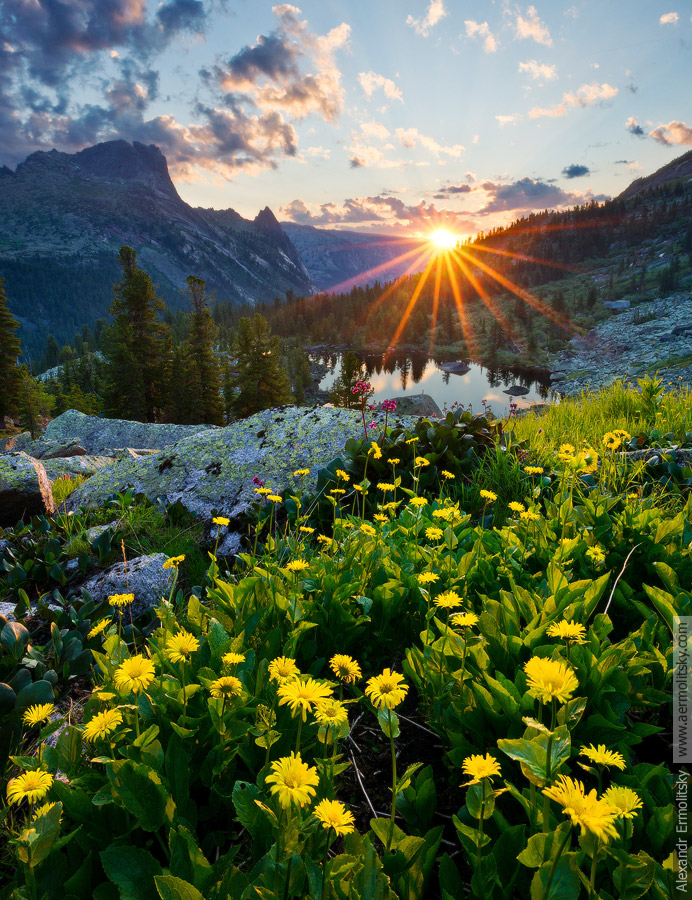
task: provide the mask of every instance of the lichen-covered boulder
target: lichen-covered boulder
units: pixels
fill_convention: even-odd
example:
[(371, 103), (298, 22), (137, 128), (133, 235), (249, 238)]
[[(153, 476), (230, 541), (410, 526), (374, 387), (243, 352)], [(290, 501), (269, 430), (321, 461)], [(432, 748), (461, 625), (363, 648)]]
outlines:
[[(347, 438), (363, 436), (362, 418), (358, 412), (344, 409), (283, 407), (264, 411), (227, 427), (205, 431), (174, 444), (153, 457), (119, 461), (99, 471), (67, 497), (67, 508), (75, 510), (89, 501), (99, 506), (112, 494), (131, 487), (153, 501), (160, 497), (170, 504), (178, 501), (195, 516), (207, 521), (215, 514), (233, 518), (245, 511), (257, 498), (253, 483), (255, 476), (276, 490), (297, 484), (293, 471), (308, 467), (312, 472), (304, 481), (305, 487), (313, 487), (318, 469), (340, 454)], [(393, 426), (398, 422), (410, 426), (416, 422), (413, 418), (390, 416), (389, 423)]]
[(90, 416), (74, 410), (67, 410), (47, 425), (44, 439), (57, 442), (78, 441), (88, 454), (97, 455), (111, 455), (111, 448), (129, 448), (156, 449), (165, 447), (184, 438), (200, 432), (210, 430), (214, 426), (200, 425), (180, 425), (147, 423)]
[(87, 455), (62, 458), (42, 459), (41, 461), (49, 477), (53, 481), (59, 477), (65, 475), (71, 476), (76, 475), (91, 476), (104, 466), (110, 465), (115, 461), (113, 457), (107, 456), (100, 456)]
[(14, 525), (19, 520), (42, 514), (53, 514), (55, 510), (50, 481), (43, 464), (23, 453), (0, 454), (0, 526)]
[[(135, 617), (158, 605), (163, 597), (168, 598), (174, 573), (171, 569), (164, 569), (163, 565), (168, 558), (163, 552), (135, 558), (126, 563), (118, 563), (99, 573), (81, 585), (81, 589), (86, 590), (95, 601), (100, 602), (115, 594), (133, 593), (135, 598), (132, 606), (132, 615)], [(126, 622), (130, 616), (126, 611)]]

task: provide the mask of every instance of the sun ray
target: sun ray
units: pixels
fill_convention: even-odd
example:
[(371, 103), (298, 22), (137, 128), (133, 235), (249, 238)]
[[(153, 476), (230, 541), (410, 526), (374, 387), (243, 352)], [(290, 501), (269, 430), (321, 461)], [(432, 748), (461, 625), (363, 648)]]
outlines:
[[(415, 255), (419, 254), (421, 261), (425, 256), (429, 255), (427, 250), (422, 251), (419, 245), (410, 250), (390, 260), (373, 267), (358, 274), (340, 283), (329, 288), (327, 293), (337, 293), (344, 292), (359, 284), (365, 283), (365, 279), (373, 277)], [(409, 268), (405, 274), (411, 274)]]
[(476, 244), (470, 249), (484, 251), (482, 252), (492, 253), (524, 261), (536, 263), (545, 266), (571, 272), (578, 271), (577, 267), (566, 264), (545, 260), (541, 258), (499, 249)]
[(522, 343), (508, 318), (503, 314), (495, 302), (471, 270), (461, 252), (454, 253), (454, 261), (458, 264), (466, 278), (476, 291), (479, 296), (486, 307), (502, 327), (503, 330), (513, 342), (520, 346)]
[(467, 348), (468, 353), (472, 359), (477, 355), (478, 348), (472, 323), (468, 319), (467, 314), (460, 287), (457, 280), (456, 274), (453, 270), (449, 253), (444, 256), (447, 269), (449, 281), (453, 294), (464, 342)]
[(430, 258), (415, 288), (410, 300), (385, 353), (383, 358), (387, 359), (393, 351), (399, 338), (405, 327), (409, 317), (415, 306), (417, 301), (430, 273), (434, 259)]
[(441, 267), (441, 255), (436, 256), (436, 265), (432, 313), (430, 329), (430, 336), (428, 354), (432, 357), (434, 347), (440, 295), (442, 268)]
[[(366, 317), (372, 314), (394, 291), (401, 283), (406, 278), (418, 270), (418, 268), (425, 258), (430, 260), (430, 254), (427, 248), (420, 252), (418, 256), (400, 276), (390, 283), (386, 289), (372, 304), (367, 310)], [(359, 326), (364, 324), (363, 319), (355, 323)]]

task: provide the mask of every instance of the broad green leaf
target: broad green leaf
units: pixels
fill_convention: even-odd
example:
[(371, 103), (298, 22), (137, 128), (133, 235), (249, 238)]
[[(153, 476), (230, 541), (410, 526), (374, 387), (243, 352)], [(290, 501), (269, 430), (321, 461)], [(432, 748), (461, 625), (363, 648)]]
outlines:
[(161, 874), (161, 866), (149, 852), (131, 845), (112, 845), (99, 853), (105, 874), (117, 886), (121, 900), (152, 900), (155, 889), (154, 876)]
[(192, 885), (181, 879), (171, 875), (159, 875), (154, 878), (157, 890), (162, 900), (204, 900), (203, 895)]
[(636, 856), (622, 851), (616, 851), (612, 854), (620, 860), (620, 865), (613, 874), (613, 883), (617, 890), (619, 900), (637, 900), (647, 892), (653, 881), (656, 868), (656, 862), (642, 850)]
[(546, 891), (553, 862), (544, 863), (534, 875), (531, 884), (531, 900), (575, 900), (580, 894), (580, 882), (573, 854), (564, 854), (560, 857), (554, 872), (550, 888)]
[(24, 708), (36, 704), (53, 703), (55, 698), (53, 687), (48, 681), (40, 680), (29, 684), (18, 692), (16, 699), (16, 708)]
[(134, 816), (144, 831), (156, 831), (166, 823), (172, 821), (175, 804), (156, 773), (145, 765), (127, 760), (110, 763), (106, 768), (114, 799)]
[(60, 820), (62, 812), (62, 804), (58, 802), (53, 807), (30, 823), (27, 827), (22, 830), (17, 841), (17, 854), (20, 861), (32, 868), (44, 861), (50, 854), (60, 834)]

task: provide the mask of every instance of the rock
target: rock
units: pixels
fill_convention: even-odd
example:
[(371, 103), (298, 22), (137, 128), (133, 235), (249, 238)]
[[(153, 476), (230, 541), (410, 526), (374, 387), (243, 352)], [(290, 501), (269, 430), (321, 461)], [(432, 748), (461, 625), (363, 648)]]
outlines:
[(443, 414), (439, 406), (431, 396), (426, 394), (418, 394), (391, 398), (396, 401), (396, 413), (402, 415), (412, 415), (418, 417), (441, 417)]
[(530, 389), (526, 387), (518, 385), (513, 385), (502, 392), (511, 396), (522, 396), (529, 393)]
[(602, 306), (614, 310), (624, 310), (630, 308), (630, 301), (626, 300), (618, 300), (614, 301), (603, 301)]
[(76, 439), (67, 443), (61, 444), (55, 441), (55, 447), (51, 447), (39, 458), (44, 459), (49, 459), (68, 458), (85, 456), (87, 452), (85, 448), (80, 445)]
[(16, 619), (14, 612), (15, 608), (15, 603), (4, 601), (0, 601), (0, 623), (3, 617), (6, 621), (15, 621)]
[(34, 515), (53, 514), (55, 510), (50, 481), (43, 465), (38, 461), (22, 453), (0, 455), (0, 526), (14, 525), (18, 520), (28, 518)]
[(672, 335), (678, 336), (692, 332), (692, 322), (688, 322), (675, 326), (672, 330)]
[[(132, 616), (137, 616), (151, 608), (157, 606), (162, 598), (168, 596), (173, 575), (172, 570), (162, 569), (168, 557), (163, 552), (136, 558), (128, 561), (126, 572), (124, 563), (118, 563), (91, 578), (81, 585), (81, 589), (86, 590), (95, 601), (101, 602), (112, 594), (133, 593), (135, 598), (132, 608)], [(126, 609), (124, 615), (130, 617)]]
[(437, 367), (448, 373), (462, 375), (470, 371), (470, 367), (462, 361), (454, 361), (450, 362), (439, 363)]
[[(303, 467), (312, 471), (305, 479), (305, 487), (314, 488), (318, 469), (343, 452), (344, 444), (349, 437), (362, 438), (362, 421), (359, 411), (319, 407), (312, 408), (284, 407), (265, 411), (224, 428), (209, 429), (180, 441), (155, 456), (121, 461), (102, 469), (75, 490), (66, 500), (67, 509), (75, 510), (89, 502), (100, 506), (110, 494), (132, 488), (138, 493), (142, 491), (153, 503), (159, 496), (169, 504), (179, 502), (195, 516), (208, 522), (216, 514), (233, 518), (246, 511), (257, 498), (253, 483), (254, 475), (276, 490), (297, 486), (292, 472)], [(414, 417), (401, 417), (389, 416), (389, 424), (413, 427)]]
[(63, 475), (78, 475), (91, 476), (105, 466), (110, 465), (114, 462), (114, 458), (109, 456), (93, 456), (87, 455), (64, 458), (44, 459), (42, 463), (49, 477), (52, 481)]
[(103, 525), (95, 526), (87, 530), (86, 533), (87, 540), (92, 543), (103, 533), (110, 528), (114, 528), (120, 523), (116, 520)]
[(5, 439), (4, 444), (4, 452), (15, 452), (25, 450), (31, 442), (31, 434), (27, 431), (12, 435)]
[(47, 425), (45, 439), (58, 442), (71, 441), (77, 438), (87, 454), (106, 455), (110, 448), (128, 448), (159, 449), (197, 433), (213, 429), (213, 426), (201, 425), (185, 425), (142, 423), (138, 422), (89, 416), (74, 410), (67, 410)]

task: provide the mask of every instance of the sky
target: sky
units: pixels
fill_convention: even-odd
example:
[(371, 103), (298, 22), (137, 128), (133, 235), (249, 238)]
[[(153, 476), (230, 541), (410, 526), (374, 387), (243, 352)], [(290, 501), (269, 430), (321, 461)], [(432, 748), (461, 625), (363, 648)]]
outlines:
[(55, 148), (69, 153), (115, 137), (161, 147), (180, 195), (193, 206), (235, 209), (249, 219), (268, 204), (280, 220), (325, 227), (420, 236), (443, 227), (462, 238), (501, 225), (537, 209), (565, 207), (617, 195), (636, 177), (650, 173), (692, 147), (692, 5), (689, 0), (589, 0), (527, 4), (496, 0), (305, 0), (298, 5), (237, 0), (0, 0), (0, 162), (13, 168), (33, 151)]

